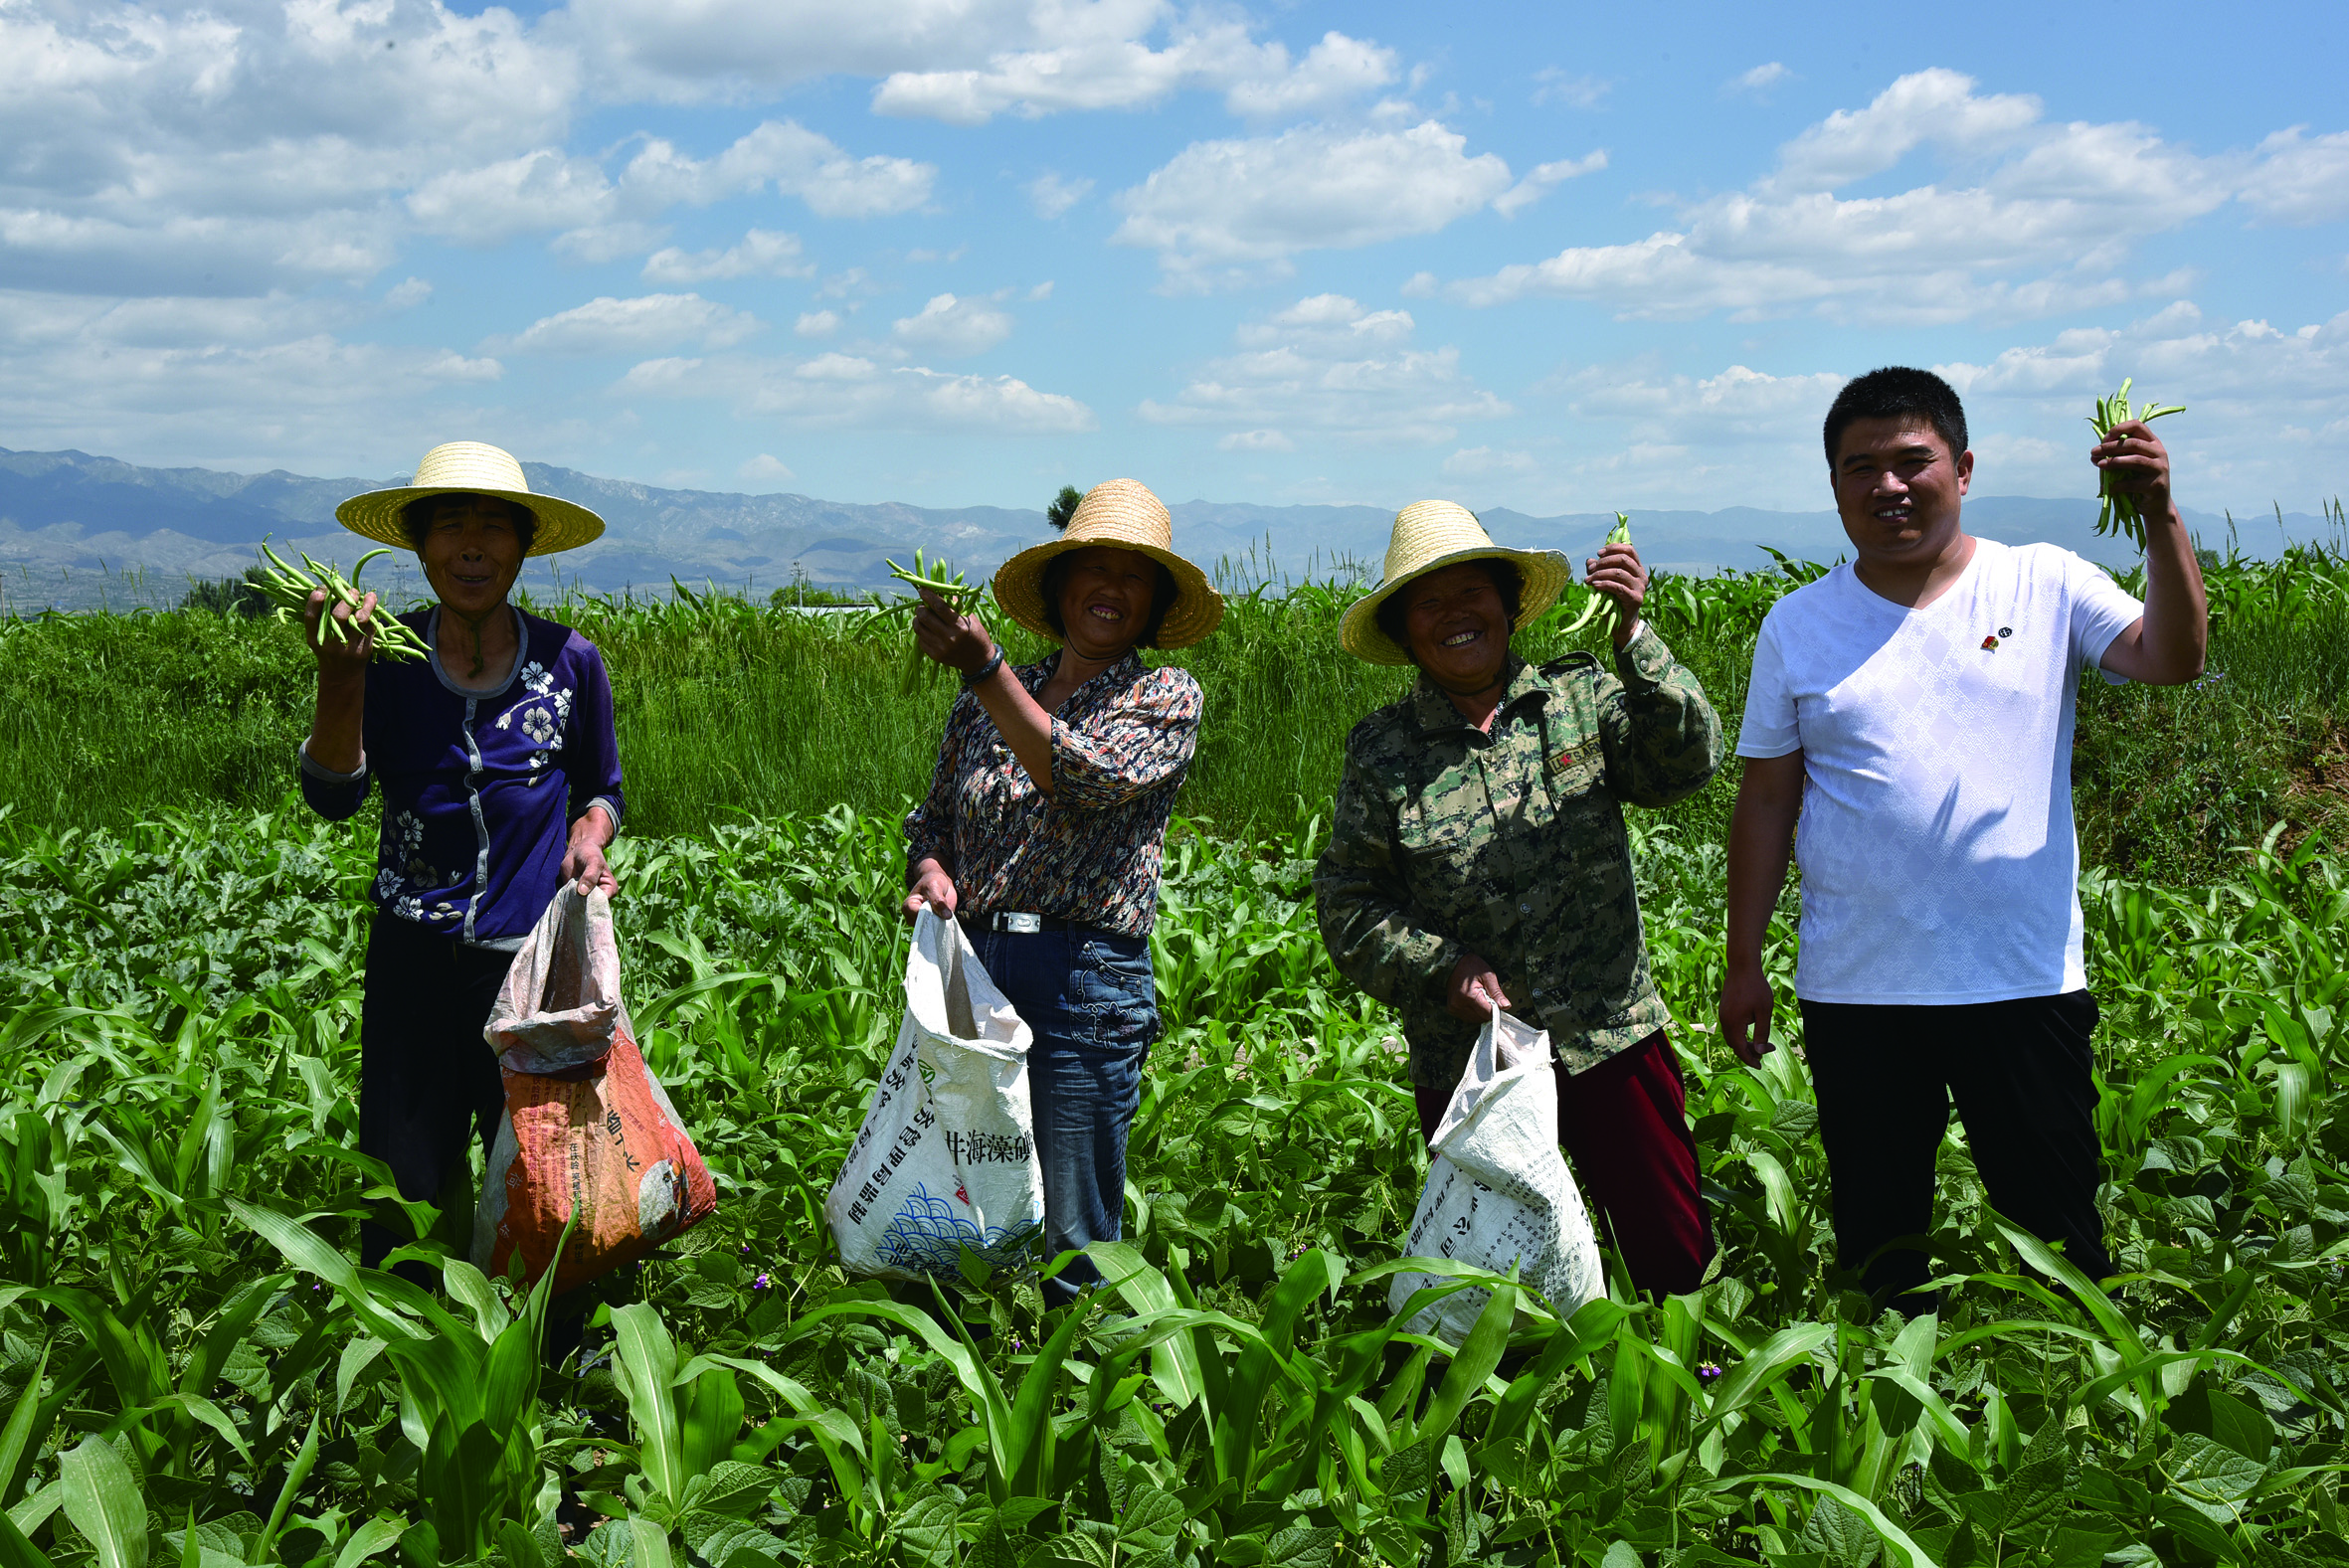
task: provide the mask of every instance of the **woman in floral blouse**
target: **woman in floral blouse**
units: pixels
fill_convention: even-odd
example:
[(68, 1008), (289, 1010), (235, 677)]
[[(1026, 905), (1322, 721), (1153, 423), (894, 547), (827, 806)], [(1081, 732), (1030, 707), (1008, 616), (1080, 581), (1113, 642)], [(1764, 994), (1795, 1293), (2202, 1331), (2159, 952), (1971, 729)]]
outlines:
[[(481, 1032), (515, 951), (565, 881), (615, 891), (604, 849), (620, 828), (623, 798), (610, 684), (599, 650), (574, 629), (521, 611), (506, 600), (525, 557), (584, 545), (604, 531), (597, 515), (571, 503), (530, 493), (518, 462), (497, 447), (454, 441), (428, 452), (412, 485), (351, 498), (336, 514), (353, 532), (417, 552), (437, 604), (400, 617), (433, 651), (424, 663), (373, 661), (373, 598), (331, 611), (357, 634), (343, 641), (319, 636), (324, 592), (311, 595), (304, 627), (319, 670), (313, 724), (299, 755), (300, 784), (309, 806), (330, 820), (349, 818), (378, 781), (385, 796), (361, 1019), (360, 1148), (389, 1164), (403, 1198), (431, 1202), (464, 1167), (468, 1137), (490, 1138), (503, 1103), (501, 1074)], [(375, 1268), (398, 1242), (389, 1229), (362, 1224), (362, 1263)]]
[[(1171, 516), (1146, 486), (1118, 478), (1087, 493), (1058, 539), (1018, 554), (995, 574), (994, 597), (1014, 621), (1063, 645), (1037, 664), (1010, 667), (977, 615), (959, 616), (928, 593), (914, 626), (923, 653), (961, 672), (965, 691), (952, 708), (930, 792), (907, 818), (910, 915), (925, 905), (961, 920), (987, 969), (1032, 1030), (1028, 1078), (1045, 1201), (1046, 1257), (1122, 1234), (1126, 1139), (1139, 1100), (1142, 1065), (1159, 1026), (1149, 953), (1167, 824), (1195, 746), (1201, 690), (1185, 670), (1145, 666), (1135, 648), (1190, 646), (1214, 630), (1224, 606), (1197, 568), (1171, 551)], [(1061, 1303), (1100, 1276), (1082, 1257), (1046, 1284), (1047, 1299)]]

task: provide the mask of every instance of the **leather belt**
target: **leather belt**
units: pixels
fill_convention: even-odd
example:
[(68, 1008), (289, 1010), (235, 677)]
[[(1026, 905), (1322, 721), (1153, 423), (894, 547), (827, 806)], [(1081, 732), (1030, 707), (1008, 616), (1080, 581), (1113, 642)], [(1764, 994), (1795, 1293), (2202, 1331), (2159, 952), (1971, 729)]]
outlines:
[(966, 923), (988, 932), (1007, 934), (1037, 934), (1070, 929), (1076, 924), (1065, 919), (1024, 912), (1002, 911), (980, 915), (967, 915), (963, 917)]

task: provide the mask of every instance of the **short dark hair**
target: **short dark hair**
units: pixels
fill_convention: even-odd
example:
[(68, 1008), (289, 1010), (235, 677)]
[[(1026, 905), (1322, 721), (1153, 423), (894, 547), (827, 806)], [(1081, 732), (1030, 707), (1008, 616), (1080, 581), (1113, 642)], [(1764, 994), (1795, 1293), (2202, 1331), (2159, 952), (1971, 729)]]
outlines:
[(1835, 399), (1824, 421), (1824, 442), (1830, 471), (1837, 466), (1841, 437), (1853, 423), (1865, 419), (1923, 417), (1948, 444), (1952, 459), (1968, 449), (1967, 424), (1959, 397), (1946, 381), (1931, 372), (1908, 367), (1881, 367), (1846, 383)]
[[(1156, 647), (1165, 620), (1176, 602), (1180, 592), (1178, 583), (1172, 571), (1154, 558), (1156, 572), (1151, 612), (1135, 645)], [(1064, 551), (1050, 558), (1044, 569), (1040, 584), (1043, 617), (1054, 633), (1065, 640), (1066, 630), (1058, 601), (1066, 585), (1073, 551)]]
[(421, 555), (427, 538), (445, 510), (483, 501), (504, 505), (522, 547), (522, 554), (527, 558), (534, 542), (538, 519), (527, 507), (505, 498), (468, 492), (446, 492), (420, 498), (406, 504), (401, 511), (402, 525), (414, 549)]
[[(1524, 576), (1515, 563), (1500, 558), (1479, 558), (1463, 564), (1483, 567), (1501, 596), (1512, 633), (1520, 620), (1524, 584)], [(1410, 649), (1407, 633), (1408, 599), (1407, 584), (1381, 602), (1374, 615), (1376, 626), (1389, 640), (1408, 654)]]

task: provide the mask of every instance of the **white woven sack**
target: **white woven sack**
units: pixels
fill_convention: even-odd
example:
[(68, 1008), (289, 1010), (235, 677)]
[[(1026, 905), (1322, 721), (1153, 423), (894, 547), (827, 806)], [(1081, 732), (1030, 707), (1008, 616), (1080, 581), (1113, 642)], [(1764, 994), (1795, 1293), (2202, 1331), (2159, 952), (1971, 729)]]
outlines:
[[(1558, 1147), (1556, 1075), (1548, 1035), (1497, 1010), (1482, 1032), (1434, 1134), (1428, 1179), (1402, 1250), (1403, 1257), (1442, 1257), (1504, 1275), (1517, 1266), (1519, 1279), (1566, 1314), (1606, 1290), (1593, 1229)], [(1416, 1313), (1405, 1327), (1457, 1345), (1467, 1337), (1490, 1295), (1474, 1288), (1457, 1292)], [(1395, 1275), (1390, 1291), (1390, 1310), (1400, 1311), (1417, 1291), (1446, 1282), (1424, 1272)]]
[(824, 1209), (845, 1268), (854, 1273), (907, 1279), (923, 1273), (954, 1275), (963, 1247), (995, 1266), (1020, 1264), (1044, 1219), (1042, 1175), (1034, 1144), (1027, 1063), (1031, 1032), (988, 974), (960, 925), (924, 909), (917, 917), (904, 978), (907, 1006), (898, 1041)]

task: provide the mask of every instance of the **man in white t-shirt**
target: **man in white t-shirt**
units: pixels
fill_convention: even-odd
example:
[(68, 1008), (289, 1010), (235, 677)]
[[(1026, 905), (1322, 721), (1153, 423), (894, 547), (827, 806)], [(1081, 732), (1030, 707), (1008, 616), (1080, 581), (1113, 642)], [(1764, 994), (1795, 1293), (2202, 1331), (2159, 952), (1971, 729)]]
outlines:
[(1774, 607), (1760, 632), (1737, 752), (1745, 761), (1730, 836), (1723, 1035), (1748, 1065), (1768, 1051), (1773, 994), (1760, 966), (1763, 936), (1794, 848), (1803, 893), (1795, 986), (1829, 1167), (1839, 1260), (1882, 1302), (1921, 1310), (1926, 1278), (1935, 1160), (1953, 1098), (1993, 1206), (2055, 1243), (2091, 1279), (2112, 1273), (2095, 1200), (2101, 1174), (2089, 1041), (2098, 1013), (2084, 982), (2070, 766), (2077, 686), (2083, 671), (2159, 685), (2186, 683), (2202, 671), (2208, 625), (2199, 568), (2171, 492), (2168, 453), (2142, 423), (2123, 424), (2089, 455), (2107, 483), (2136, 497), (2146, 526), (2147, 600), (2140, 606), (2097, 567), (2052, 544), (2012, 547), (1964, 534), (1959, 511), (1974, 467), (1959, 398), (1938, 376), (1889, 367), (1848, 382), (1824, 422), (1836, 505), (1857, 557)]

